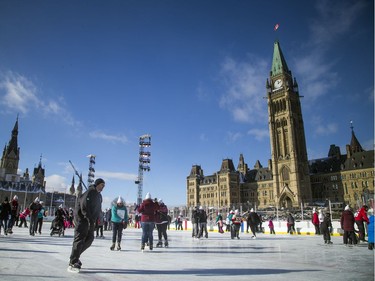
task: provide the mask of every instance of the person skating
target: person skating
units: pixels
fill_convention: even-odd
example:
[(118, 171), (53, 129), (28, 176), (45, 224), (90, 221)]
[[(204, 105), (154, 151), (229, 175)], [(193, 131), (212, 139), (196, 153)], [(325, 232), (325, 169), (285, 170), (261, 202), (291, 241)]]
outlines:
[(32, 236), (34, 236), (36, 231), (37, 231), (38, 216), (38, 214), (42, 206), (40, 205), (40, 201), (38, 197), (36, 197), (34, 201), (30, 204), (29, 208), (31, 213), (30, 216), (30, 221), (29, 234)]
[(147, 193), (145, 197), (145, 198), (141, 204), (138, 209), (138, 212), (141, 213), (141, 225), (142, 231), (141, 250), (143, 251), (147, 242), (149, 243), (149, 249), (153, 251), (153, 231), (155, 227), (155, 216), (158, 209), (158, 204), (153, 201), (150, 193)]
[(128, 219), (128, 213), (127, 208), (125, 205), (125, 201), (120, 195), (117, 199), (113, 200), (112, 205), (111, 211), (112, 233), (112, 244), (110, 248), (110, 250), (114, 251), (116, 244), (116, 240), (117, 242), (117, 250), (121, 250), (121, 244), (123, 229), (127, 229)]
[(251, 209), (247, 220), (250, 225), (250, 227), (252, 234), (253, 234), (251, 238), (256, 239), (256, 230), (258, 223), (259, 225), (260, 219), (258, 215), (254, 210), (252, 207)]
[(156, 225), (158, 233), (158, 242), (155, 247), (162, 247), (163, 245), (162, 239), (164, 238), (164, 246), (167, 247), (169, 246), (167, 233), (168, 219), (168, 209), (166, 205), (164, 203), (162, 199), (158, 199), (158, 205), (159, 205), (156, 217)]
[(7, 198), (6, 196), (3, 203), (1, 203), (0, 216), (0, 233), (1, 231), (1, 226), (3, 227), (4, 233), (6, 236), (8, 233), (8, 220), (11, 213), (11, 206), (8, 200), (8, 196)]
[(357, 245), (357, 239), (354, 230), (354, 226), (355, 222), (354, 215), (349, 206), (350, 205), (347, 205), (342, 213), (340, 221), (341, 227), (344, 231), (343, 240), (344, 245), (346, 246), (349, 244), (347, 243)]
[(368, 205), (363, 205), (359, 211), (355, 213), (355, 224), (357, 225), (359, 234), (359, 241), (361, 241), (366, 242), (365, 237), (365, 228), (364, 223), (369, 224), (369, 220), (367, 216)]
[(241, 215), (240, 215), (238, 210), (235, 210), (233, 215), (231, 219), (232, 220), (232, 224), (231, 239), (238, 238), (236, 239), (240, 239), (239, 234), (240, 229), (242, 221), (242, 219)]
[(19, 206), (18, 197), (16, 194), (13, 198), (13, 199), (11, 202), (11, 216), (8, 225), (8, 233), (11, 234), (13, 233), (12, 228), (13, 230), (13, 227), (16, 222), (19, 215)]
[(332, 228), (332, 224), (330, 215), (328, 212), (324, 217), (323, 221), (320, 224), (321, 235), (322, 233), (323, 235), (324, 243), (327, 244), (332, 244), (331, 237), (330, 233), (331, 233)]
[(91, 185), (87, 191), (85, 191), (77, 201), (77, 206), (75, 210), (74, 219), (75, 230), (74, 231), (74, 239), (72, 245), (72, 249), (69, 264), (68, 271), (73, 272), (79, 272), (81, 268), (82, 264), (80, 260), (81, 254), (90, 247), (94, 239), (95, 223), (96, 219), (98, 218), (101, 211), (102, 199), (101, 191), (102, 191), (105, 185), (104, 179), (98, 178), (93, 185)]

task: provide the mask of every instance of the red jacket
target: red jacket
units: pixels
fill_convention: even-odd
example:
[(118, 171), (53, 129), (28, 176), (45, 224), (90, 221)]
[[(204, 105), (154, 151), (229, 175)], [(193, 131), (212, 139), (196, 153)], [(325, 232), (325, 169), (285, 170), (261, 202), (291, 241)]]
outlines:
[(343, 211), (341, 218), (341, 228), (346, 231), (354, 231), (354, 225), (355, 221), (354, 218), (354, 214), (349, 210), (345, 210), (347, 211)]
[(313, 214), (312, 220), (312, 224), (315, 225), (319, 225), (320, 223), (318, 216), (318, 215), (315, 211)]
[(151, 199), (145, 199), (141, 204), (138, 210), (139, 213), (141, 213), (141, 222), (156, 222), (156, 212), (158, 209), (158, 204), (156, 203)]
[(363, 221), (369, 223), (369, 220), (367, 216), (367, 213), (364, 207), (363, 207), (356, 213), (355, 220), (356, 221)]

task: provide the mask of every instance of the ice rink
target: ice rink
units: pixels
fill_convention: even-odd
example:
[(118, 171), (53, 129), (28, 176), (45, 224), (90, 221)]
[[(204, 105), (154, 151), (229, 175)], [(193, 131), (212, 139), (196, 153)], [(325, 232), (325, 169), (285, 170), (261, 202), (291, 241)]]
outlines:
[[(140, 251), (141, 229), (128, 228), (124, 231), (121, 251), (110, 251), (111, 239), (111, 231), (104, 232), (105, 239), (96, 238), (92, 245), (81, 257), (83, 265), (80, 273), (71, 273), (67, 271), (73, 236), (73, 229), (67, 229), (64, 237), (50, 236), (50, 223), (45, 223), (41, 235), (30, 236), (27, 228), (14, 227), (14, 234), (6, 236), (2, 233), (0, 237), (0, 272), (2, 280), (101, 280), (268, 280), (370, 280), (374, 280), (374, 251), (367, 250), (367, 243), (352, 247), (345, 247), (340, 236), (332, 237), (333, 245), (325, 245), (322, 236), (291, 235), (279, 234), (273, 235), (259, 233), (257, 239), (251, 239), (251, 234), (241, 233), (240, 239), (231, 240), (229, 233), (220, 234), (216, 232), (209, 232), (209, 238), (195, 239), (191, 237), (191, 231), (182, 231), (168, 230), (170, 248), (155, 248), (151, 252), (147, 247), (144, 253)], [(154, 231), (154, 246), (157, 241), (157, 231)]]

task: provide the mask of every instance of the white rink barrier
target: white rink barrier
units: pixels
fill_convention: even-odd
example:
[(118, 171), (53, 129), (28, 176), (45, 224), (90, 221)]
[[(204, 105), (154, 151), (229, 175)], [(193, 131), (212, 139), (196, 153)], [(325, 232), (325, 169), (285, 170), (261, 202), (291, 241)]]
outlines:
[[(296, 234), (303, 235), (315, 235), (315, 228), (311, 221), (296, 221), (295, 226)], [(276, 234), (287, 234), (287, 221), (281, 221), (273, 220), (274, 228)], [(340, 221), (333, 221), (332, 224), (333, 230), (331, 235), (338, 236), (342, 235), (343, 231), (340, 226)], [(207, 221), (207, 230), (217, 232), (218, 228), (214, 221)], [(191, 221), (184, 220), (183, 223), (183, 230), (192, 230), (192, 226)], [(266, 234), (270, 232), (268, 225), (268, 221), (264, 221), (262, 225), (263, 232)], [(240, 232), (246, 232), (247, 228), (247, 221), (242, 221), (241, 228)], [(173, 221), (170, 225), (170, 230), (176, 230), (176, 226)], [(225, 224), (223, 228), (225, 230), (226, 226)], [(250, 233), (250, 228), (249, 231)]]

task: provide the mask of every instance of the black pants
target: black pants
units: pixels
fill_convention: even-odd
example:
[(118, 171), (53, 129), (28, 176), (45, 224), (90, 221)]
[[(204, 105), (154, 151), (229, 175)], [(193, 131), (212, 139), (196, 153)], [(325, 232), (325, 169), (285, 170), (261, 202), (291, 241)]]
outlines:
[(21, 226), (24, 225), (24, 227), (28, 227), (27, 224), (26, 218), (20, 218), (20, 222), (19, 227), (23, 227)]
[(256, 229), (257, 225), (254, 223), (250, 223), (250, 228), (252, 233), (255, 238), (256, 236)]
[(315, 233), (316, 235), (320, 235), (321, 233), (320, 232), (320, 228), (319, 224), (314, 225), (315, 227)]
[(117, 238), (117, 242), (120, 243), (121, 243), (123, 228), (124, 227), (122, 222), (118, 223), (112, 222), (112, 233), (113, 231), (112, 238), (112, 242), (115, 243)]
[(70, 263), (72, 264), (77, 263), (81, 255), (84, 251), (90, 247), (94, 239), (95, 224), (93, 223), (90, 224), (87, 219), (82, 219), (84, 220), (79, 220), (75, 221), (75, 226), (74, 237), (70, 259)]
[(96, 226), (96, 237), (98, 237), (99, 236), (99, 232), (101, 237), (103, 237), (103, 225), (99, 226), (100, 225)]
[(359, 234), (359, 240), (361, 241), (365, 241), (365, 233), (364, 222), (362, 221), (355, 221), (356, 224), (358, 228)]
[(324, 241), (331, 241), (330, 229), (328, 228), (321, 228), (321, 234), (323, 234), (323, 237)]
[(351, 244), (357, 244), (357, 238), (354, 232), (355, 231), (345, 231), (347, 230), (344, 231), (343, 240), (344, 244), (347, 245), (348, 243)]
[(167, 233), (167, 223), (163, 223), (161, 224), (156, 224), (158, 233), (158, 241), (161, 242), (163, 237), (166, 242), (168, 240)]
[(37, 225), (38, 231), (40, 235), (41, 233), (43, 222), (43, 218), (38, 218)]

